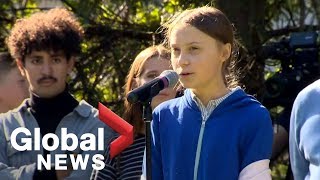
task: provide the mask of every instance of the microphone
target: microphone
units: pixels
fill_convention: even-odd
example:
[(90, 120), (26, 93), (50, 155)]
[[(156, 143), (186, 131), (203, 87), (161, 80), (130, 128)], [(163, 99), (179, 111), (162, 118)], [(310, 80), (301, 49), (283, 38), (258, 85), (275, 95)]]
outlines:
[(143, 103), (151, 100), (154, 96), (158, 95), (160, 91), (168, 87), (172, 87), (175, 86), (178, 81), (179, 77), (177, 73), (175, 71), (171, 70), (164, 70), (158, 77), (147, 83), (133, 90), (128, 93), (127, 98), (128, 102), (132, 103), (141, 102)]

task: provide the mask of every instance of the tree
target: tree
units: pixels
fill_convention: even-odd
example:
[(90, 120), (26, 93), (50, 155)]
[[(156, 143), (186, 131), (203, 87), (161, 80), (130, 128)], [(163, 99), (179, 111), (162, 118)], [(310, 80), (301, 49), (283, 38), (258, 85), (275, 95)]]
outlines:
[[(262, 101), (264, 95), (265, 65), (265, 57), (261, 56), (263, 45), (271, 40), (277, 41), (282, 35), (287, 35), (291, 32), (304, 31), (320, 29), (320, 3), (316, 0), (217, 0), (213, 1), (209, 0), (198, 1), (193, 0), (82, 0), (61, 0), (62, 4), (77, 15), (85, 28), (86, 34), (82, 47), (82, 52), (76, 64), (75, 72), (71, 77), (70, 88), (78, 99), (85, 99), (95, 107), (98, 102), (102, 102), (119, 114), (122, 114), (123, 87), (126, 75), (132, 61), (139, 51), (150, 45), (160, 43), (162, 39), (162, 35), (158, 33), (158, 27), (176, 12), (186, 9), (207, 5), (215, 5), (224, 12), (234, 24), (236, 31), (236, 35), (241, 45), (239, 53), (237, 66), (242, 70), (241, 83), (246, 86), (247, 93), (254, 94)], [(0, 51), (6, 50), (5, 43), (5, 38), (9, 33), (12, 26), (16, 19), (47, 8), (39, 6), (39, 0), (1, 0), (0, 7)]]

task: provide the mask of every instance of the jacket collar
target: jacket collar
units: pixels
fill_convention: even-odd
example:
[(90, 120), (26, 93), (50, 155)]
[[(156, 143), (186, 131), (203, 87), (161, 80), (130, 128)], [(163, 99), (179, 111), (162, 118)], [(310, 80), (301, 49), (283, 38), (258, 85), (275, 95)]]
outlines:
[[(82, 117), (84, 117), (81, 119), (88, 119), (89, 116), (93, 113), (94, 113), (93, 109), (96, 109), (84, 100), (82, 100), (78, 103), (80, 104), (72, 111), (75, 112)], [(29, 98), (27, 98), (16, 108), (10, 111), (13, 112), (29, 112), (29, 108), (27, 104), (29, 100)]]

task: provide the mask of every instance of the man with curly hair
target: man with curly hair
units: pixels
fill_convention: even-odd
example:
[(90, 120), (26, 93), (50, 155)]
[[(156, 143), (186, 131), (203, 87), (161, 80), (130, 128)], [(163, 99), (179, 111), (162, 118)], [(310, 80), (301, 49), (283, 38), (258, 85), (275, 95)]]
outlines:
[[(11, 33), (7, 39), (7, 44), (11, 53), (17, 64), (22, 75), (26, 77), (30, 87), (30, 98), (25, 100), (19, 107), (11, 111), (0, 116), (0, 179), (84, 179), (89, 179), (92, 168), (92, 156), (96, 154), (103, 154), (103, 150), (93, 150), (83, 151), (79, 146), (73, 151), (67, 151), (62, 149), (60, 143), (57, 149), (49, 152), (46, 148), (40, 146), (40, 150), (35, 150), (36, 142), (32, 142), (32, 150), (24, 151), (19, 151), (12, 146), (11, 141), (11, 133), (17, 128), (21, 127), (26, 128), (31, 132), (31, 136), (34, 141), (35, 137), (34, 128), (40, 128), (40, 133), (42, 137), (49, 133), (56, 134), (60, 140), (62, 128), (67, 128), (67, 133), (76, 135), (78, 140), (84, 133), (90, 133), (95, 135), (95, 145), (98, 141), (98, 132), (98, 128), (104, 128), (104, 142), (108, 144), (113, 137), (114, 132), (97, 118), (98, 111), (93, 107), (83, 100), (79, 102), (69, 93), (67, 83), (66, 83), (68, 75), (72, 70), (75, 62), (75, 58), (80, 52), (80, 45), (84, 32), (80, 24), (72, 13), (65, 9), (61, 8), (56, 8), (45, 12), (39, 12), (25, 18), (18, 20), (13, 27)], [(54, 158), (56, 154), (62, 154), (82, 156), (90, 155), (86, 168), (82, 171), (80, 167), (72, 169), (68, 163), (70, 159), (66, 160), (67, 170), (60, 170), (53, 165), (50, 169), (42, 168), (38, 168), (37, 157), (40, 153), (46, 160), (47, 154)], [(26, 133), (19, 133), (16, 142), (21, 145), (25, 144)], [(54, 143), (51, 137), (45, 143), (52, 147)], [(54, 164), (58, 160), (53, 159), (50, 163)], [(66, 141), (69, 147), (71, 138)]]

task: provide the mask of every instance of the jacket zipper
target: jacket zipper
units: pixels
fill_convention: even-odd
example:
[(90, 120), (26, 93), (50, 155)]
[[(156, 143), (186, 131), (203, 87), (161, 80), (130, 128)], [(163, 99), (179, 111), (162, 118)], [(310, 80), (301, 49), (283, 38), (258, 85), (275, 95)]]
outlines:
[(197, 180), (198, 169), (199, 165), (200, 158), (202, 145), (203, 136), (205, 127), (206, 119), (203, 119), (202, 122), (200, 131), (198, 141), (196, 155), (195, 162), (194, 171), (194, 175), (193, 179), (196, 180)]

